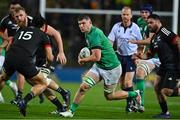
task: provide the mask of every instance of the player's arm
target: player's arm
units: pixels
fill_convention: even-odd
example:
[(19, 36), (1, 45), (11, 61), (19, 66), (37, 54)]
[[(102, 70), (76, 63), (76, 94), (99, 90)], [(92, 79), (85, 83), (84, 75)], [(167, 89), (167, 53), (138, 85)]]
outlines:
[(156, 54), (154, 53), (149, 49), (145, 54), (137, 53), (136, 53), (131, 57), (136, 60), (137, 59), (141, 59), (145, 60), (150, 58), (154, 56)]
[(154, 34), (155, 33), (150, 33), (149, 37), (143, 40), (129, 40), (128, 42), (135, 44), (142, 45), (146, 45), (150, 44), (151, 39)]
[(46, 46), (45, 44), (45, 53), (47, 58), (48, 64), (51, 64), (53, 61), (54, 57), (52, 53), (52, 50), (51, 45), (47, 44)]
[(129, 40), (128, 42), (135, 44), (142, 45), (146, 45), (150, 44), (151, 39), (154, 34), (155, 33), (150, 33), (149, 37), (143, 40)]
[(9, 42), (6, 40), (4, 41), (3, 42), (0, 46), (0, 48), (5, 48), (8, 44)]
[(173, 39), (172, 42), (174, 45), (177, 45), (177, 47), (180, 53), (180, 37), (176, 35)]
[(47, 29), (46, 33), (51, 36), (55, 39), (58, 47), (58, 51), (59, 51), (57, 56), (57, 60), (59, 60), (62, 65), (66, 64), (67, 61), (65, 56), (63, 48), (63, 44), (61, 36), (61, 34), (56, 30), (52, 27), (48, 25), (47, 28)]
[(90, 56), (86, 58), (81, 58), (83, 59), (79, 58), (78, 61), (78, 62), (80, 65), (87, 62), (96, 62), (100, 61), (101, 57), (101, 49), (97, 48), (95, 49), (91, 49), (91, 55)]
[(4, 32), (0, 31), (0, 34), (1, 38), (5, 40), (9, 38), (8, 37), (5, 33), (4, 35)]

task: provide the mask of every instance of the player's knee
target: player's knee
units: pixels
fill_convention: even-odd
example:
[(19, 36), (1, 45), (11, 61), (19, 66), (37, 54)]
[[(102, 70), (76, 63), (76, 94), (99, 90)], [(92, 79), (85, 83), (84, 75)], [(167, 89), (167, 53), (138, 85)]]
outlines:
[(155, 92), (158, 92), (160, 89), (158, 84), (159, 83), (155, 81), (154, 84), (154, 88)]
[(170, 97), (174, 97), (179, 95), (179, 88), (177, 86), (175, 89), (174, 87), (172, 94), (171, 93)]
[(136, 77), (139, 78), (144, 78), (146, 75), (144, 70), (142, 69), (137, 69), (136, 72)]
[(145, 63), (141, 63), (137, 65), (136, 76), (142, 78), (143, 78), (149, 74), (150, 73), (150, 69), (149, 69), (148, 65), (144, 64)]
[(84, 93), (88, 90), (89, 90), (90, 87), (86, 84), (84, 83), (83, 82), (80, 86), (79, 91), (80, 93)]
[(113, 100), (113, 92), (111, 91), (104, 91), (104, 95), (106, 99), (106, 100), (110, 101)]
[(161, 90), (161, 94), (163, 94), (167, 96), (171, 96), (172, 94), (172, 90), (168, 88), (164, 88), (162, 89)]

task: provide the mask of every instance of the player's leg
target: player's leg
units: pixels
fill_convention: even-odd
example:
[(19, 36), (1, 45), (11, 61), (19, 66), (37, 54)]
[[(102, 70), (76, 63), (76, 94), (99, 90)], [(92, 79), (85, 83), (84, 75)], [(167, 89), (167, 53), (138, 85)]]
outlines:
[[(180, 95), (179, 90), (180, 92), (180, 89), (178, 85), (178, 81), (179, 83), (178, 79), (180, 79), (176, 76), (179, 76), (179, 72), (178, 74), (177, 70), (175, 70), (169, 69), (171, 70), (167, 70), (164, 76), (163, 82), (162, 84), (162, 88), (160, 92), (163, 97), (166, 98), (166, 96), (172, 97), (176, 97)], [(159, 114), (155, 116), (155, 118), (159, 118), (163, 119), (170, 118), (171, 116), (168, 110), (168, 108), (167, 103), (165, 98), (165, 101), (161, 102), (160, 101), (161, 110), (162, 108), (162, 113)]]
[[(4, 83), (6, 83), (6, 85), (10, 87), (16, 97), (17, 94), (17, 87), (16, 83), (13, 82), (9, 80), (8, 80)], [(0, 55), (0, 71), (1, 71), (5, 58), (5, 56), (4, 55)]]
[(139, 90), (131, 91), (125, 91), (121, 90), (117, 91), (114, 91), (116, 87), (115, 86), (117, 85), (107, 85), (109, 86), (105, 86), (105, 89), (104, 94), (107, 100), (120, 100), (129, 98), (133, 99), (134, 103), (129, 106), (130, 109), (134, 111), (135, 111), (139, 110), (141, 103), (141, 97), (140, 92)]
[[(5, 58), (3, 58), (5, 57), (0, 55), (0, 71), (1, 71), (4, 61)], [(0, 103), (4, 103), (5, 102), (1, 92), (0, 93)]]
[(10, 87), (16, 97), (18, 94), (18, 89), (16, 83), (11, 81), (12, 80), (7, 80), (5, 83), (6, 85)]
[(136, 98), (137, 96), (138, 100), (138, 103), (142, 102), (140, 100), (140, 95), (139, 91), (120, 91), (120, 90), (115, 92), (116, 86), (118, 82), (121, 75), (122, 71), (121, 65), (119, 65), (119, 66), (111, 70), (107, 70), (109, 71), (105, 70), (99, 69), (100, 74), (102, 78), (104, 81), (104, 94), (107, 100), (119, 100), (129, 98)]
[(65, 107), (64, 107), (55, 95), (53, 91), (50, 89), (48, 88), (43, 92), (46, 97), (47, 97), (50, 102), (51, 100), (51, 103), (55, 105), (57, 108), (55, 111), (49, 113), (52, 114), (60, 114), (58, 113), (66, 111)]
[[(125, 85), (123, 88), (124, 91), (133, 91), (133, 82), (132, 81), (134, 77), (135, 72), (126, 72), (125, 75), (124, 79), (125, 81), (124, 85)], [(125, 109), (127, 113), (132, 112), (134, 111), (130, 109), (131, 104), (132, 106), (133, 100), (131, 97), (129, 97), (126, 99), (127, 101), (126, 109)]]
[(27, 94), (26, 95), (24, 98), (19, 101), (18, 100), (18, 105), (20, 112), (24, 115), (22, 116), (26, 116), (26, 107), (29, 101), (31, 101), (34, 97), (39, 95), (40, 94), (46, 89), (47, 89), (47, 87), (49, 84), (48, 80), (45, 78), (44, 77), (42, 73), (37, 71), (34, 72), (38, 72), (36, 75), (31, 78), (28, 77), (26, 78), (29, 78), (28, 81), (30, 84), (31, 85), (32, 85), (31, 91)]
[(179, 94), (179, 87), (178, 85), (180, 77), (179, 72), (176, 70), (170, 70), (166, 71), (166, 73), (165, 78), (163, 84), (163, 88), (161, 90), (161, 94), (162, 94), (166, 96), (172, 97), (179, 96), (180, 92)]
[(48, 77), (51, 71), (50, 69), (45, 67), (45, 66), (41, 67), (40, 66), (40, 70), (43, 74), (45, 78), (49, 79), (50, 83), (48, 87), (49, 88), (50, 88), (55, 91), (61, 94), (62, 97), (65, 102), (64, 106), (65, 104), (67, 108), (69, 107), (70, 103), (70, 91), (69, 91), (65, 89), (64, 89), (58, 85), (55, 81), (52, 80)]
[(19, 73), (17, 73), (17, 81), (18, 93), (16, 97), (16, 98), (11, 101), (11, 104), (13, 104), (17, 105), (18, 101), (21, 100), (23, 93), (24, 86), (25, 82), (25, 79), (23, 75)]
[(142, 106), (140, 112), (144, 112), (145, 108), (144, 110), (144, 102), (145, 86), (145, 78), (155, 67), (155, 65), (151, 62), (149, 61), (151, 60), (142, 60), (138, 61), (138, 62), (136, 70), (136, 86), (138, 90), (140, 90), (141, 97), (142, 101), (142, 105), (140, 106)]
[[(48, 87), (49, 88), (50, 88), (55, 91), (61, 94), (63, 99), (65, 103), (65, 106), (68, 108), (70, 104), (70, 91), (68, 90), (66, 90), (59, 86), (55, 81), (51, 80), (50, 79), (50, 83)], [(46, 78), (49, 79), (51, 78)]]
[[(17, 74), (17, 79), (18, 93), (15, 99), (11, 101), (11, 104), (13, 104), (17, 105), (18, 101), (21, 100), (23, 93), (24, 86), (25, 82), (25, 78), (22, 74), (18, 73)], [(41, 104), (44, 100), (44, 99), (43, 93), (39, 95), (40, 101)]]
[[(167, 104), (166, 96), (165, 96), (161, 93), (162, 87), (162, 83), (163, 85), (162, 79), (164, 79), (164, 78), (158, 75), (157, 74), (156, 80), (154, 82), (154, 88), (157, 98), (158, 101), (162, 112), (159, 114), (153, 116), (153, 118), (163, 118), (161, 119), (166, 118), (170, 118), (170, 116)], [(162, 73), (163, 75), (163, 72)]]
[[(0, 75), (0, 94), (1, 98), (0, 98), (2, 103), (3, 101), (4, 103), (4, 98), (2, 96), (1, 91), (3, 88), (5, 84), (5, 83), (10, 77), (13, 73), (14, 72), (12, 67), (11, 71), (5, 70), (3, 69)], [(5, 73), (8, 72), (10, 74)], [(5, 72), (5, 71), (6, 71), (7, 72)]]
[[(136, 68), (136, 66), (134, 62), (131, 58), (131, 56), (119, 56), (123, 58), (120, 58), (120, 61), (122, 61), (122, 67), (124, 79), (123, 82), (125, 83), (121, 83), (124, 85), (122, 87), (124, 91), (133, 91), (133, 80)], [(127, 97), (127, 104), (125, 110), (127, 113), (132, 112), (134, 111), (130, 109), (131, 104), (133, 103), (133, 99), (129, 97), (128, 99)]]
[(65, 112), (62, 112), (59, 114), (65, 117), (73, 117), (74, 114), (80, 104), (84, 97), (87, 91), (94, 86), (100, 81), (100, 78), (99, 73), (96, 68), (98, 67), (96, 65), (92, 65), (94, 66), (83, 76), (82, 75), (82, 80), (83, 80), (79, 87), (79, 89), (77, 90), (72, 103), (71, 102), (70, 108), (69, 110)]

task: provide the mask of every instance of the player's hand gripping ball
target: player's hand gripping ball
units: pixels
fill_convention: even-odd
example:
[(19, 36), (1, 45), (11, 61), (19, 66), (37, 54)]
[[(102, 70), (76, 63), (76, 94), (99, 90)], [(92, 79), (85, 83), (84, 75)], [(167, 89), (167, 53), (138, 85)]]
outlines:
[(80, 59), (81, 58), (85, 58), (90, 56), (90, 51), (87, 47), (83, 47), (85, 48), (82, 48), (79, 54)]

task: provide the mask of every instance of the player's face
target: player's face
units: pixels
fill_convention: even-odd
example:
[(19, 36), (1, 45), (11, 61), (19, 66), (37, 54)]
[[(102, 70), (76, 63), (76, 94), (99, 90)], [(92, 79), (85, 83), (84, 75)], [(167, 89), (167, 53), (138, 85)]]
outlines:
[(15, 20), (20, 27), (26, 26), (27, 22), (26, 19), (27, 21), (27, 16), (25, 12), (26, 11), (21, 10), (17, 12), (14, 12), (14, 16)]
[(78, 21), (78, 23), (79, 27), (82, 33), (83, 32), (84, 33), (85, 32), (89, 32), (91, 28), (91, 26), (92, 24), (90, 19), (84, 19), (80, 21)]
[(158, 21), (152, 18), (149, 18), (148, 20), (148, 24), (149, 30), (153, 33), (157, 32), (158, 28)]
[(147, 19), (150, 14), (150, 12), (146, 10), (142, 10), (141, 12), (140, 10), (140, 15), (143, 19), (147, 21)]
[(121, 16), (122, 20), (123, 23), (127, 23), (131, 21), (132, 15), (132, 11), (129, 9), (123, 9), (122, 12)]

